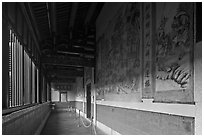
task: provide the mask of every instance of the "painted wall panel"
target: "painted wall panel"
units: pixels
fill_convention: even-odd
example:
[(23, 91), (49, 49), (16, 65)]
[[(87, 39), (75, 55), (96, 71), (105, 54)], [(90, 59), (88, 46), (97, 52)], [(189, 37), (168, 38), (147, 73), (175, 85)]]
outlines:
[(193, 7), (193, 3), (156, 3), (156, 35), (157, 33), (156, 41), (157, 39), (156, 48), (156, 93), (155, 100), (158, 101), (171, 102), (169, 101), (178, 102), (193, 102), (193, 73), (192, 61), (193, 57), (192, 55), (194, 43), (193, 42), (193, 11), (194, 13)]
[[(105, 100), (110, 99), (103, 96), (106, 94), (113, 94), (122, 96), (133, 93), (139, 94), (141, 87), (139, 80), (141, 71), (141, 63), (140, 40), (140, 3), (125, 3), (118, 9), (116, 14), (111, 18), (102, 34), (97, 38), (97, 46), (99, 55), (97, 61), (97, 80), (96, 78), (97, 84), (97, 99), (101, 99), (105, 97)], [(97, 23), (98, 27), (105, 24)], [(117, 95), (111, 100), (117, 99)], [(135, 98), (135, 101), (138, 101), (137, 98)], [(127, 99), (123, 101), (128, 101)]]

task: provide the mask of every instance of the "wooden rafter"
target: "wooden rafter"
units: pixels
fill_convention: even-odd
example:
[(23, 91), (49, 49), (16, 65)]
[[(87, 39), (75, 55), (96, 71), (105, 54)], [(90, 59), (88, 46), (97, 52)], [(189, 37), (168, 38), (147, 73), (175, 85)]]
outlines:
[(64, 66), (71, 66), (82, 67), (86, 66), (87, 67), (92, 67), (96, 66), (93, 64), (95, 64), (94, 59), (89, 59), (79, 58), (75, 58), (71, 59), (66, 57), (62, 59), (61, 58), (53, 57), (43, 57), (42, 59), (41, 57), (41, 62), (45, 64), (59, 65)]
[(55, 69), (56, 70), (48, 70), (48, 75), (55, 76), (63, 78), (66, 78), (69, 77), (67, 78), (72, 77), (82, 77), (83, 75), (83, 71), (73, 70), (68, 70), (64, 71)]

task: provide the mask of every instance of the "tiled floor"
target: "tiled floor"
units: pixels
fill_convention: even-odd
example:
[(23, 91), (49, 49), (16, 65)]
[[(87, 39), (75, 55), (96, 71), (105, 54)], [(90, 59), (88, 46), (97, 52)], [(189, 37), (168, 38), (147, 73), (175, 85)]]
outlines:
[[(48, 119), (47, 123), (46, 123), (44, 128), (41, 133), (43, 135), (94, 135), (94, 132), (93, 127), (91, 127), (85, 128), (80, 120), (79, 121), (78, 115), (76, 116), (77, 115), (73, 112), (65, 111), (53, 111)], [(97, 135), (103, 135), (104, 133), (98, 129), (96, 129)], [(83, 118), (83, 120), (87, 126), (88, 125), (91, 123)]]

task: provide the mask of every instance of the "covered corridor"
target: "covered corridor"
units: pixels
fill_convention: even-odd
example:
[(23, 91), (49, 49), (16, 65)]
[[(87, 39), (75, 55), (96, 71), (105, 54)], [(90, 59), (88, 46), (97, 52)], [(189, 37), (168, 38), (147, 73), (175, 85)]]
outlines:
[(196, 2), (107, 2), (2, 2), (2, 135), (9, 135), (202, 135), (202, 2)]

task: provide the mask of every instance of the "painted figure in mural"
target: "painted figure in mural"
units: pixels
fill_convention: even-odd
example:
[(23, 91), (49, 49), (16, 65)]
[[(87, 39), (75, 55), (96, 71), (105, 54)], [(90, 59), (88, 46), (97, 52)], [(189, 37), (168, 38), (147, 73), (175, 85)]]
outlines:
[(189, 32), (190, 34), (190, 18), (186, 11), (177, 10), (180, 11), (174, 16), (173, 21), (171, 27), (171, 32), (166, 33), (165, 30), (165, 26), (168, 21), (168, 17), (164, 17), (161, 21), (160, 27), (158, 31), (157, 42), (158, 42), (157, 49), (157, 79), (164, 80), (172, 80), (178, 84), (179, 84), (180, 88), (186, 88), (188, 84), (190, 76), (190, 62), (189, 64), (190, 58), (190, 45), (191, 47)]

